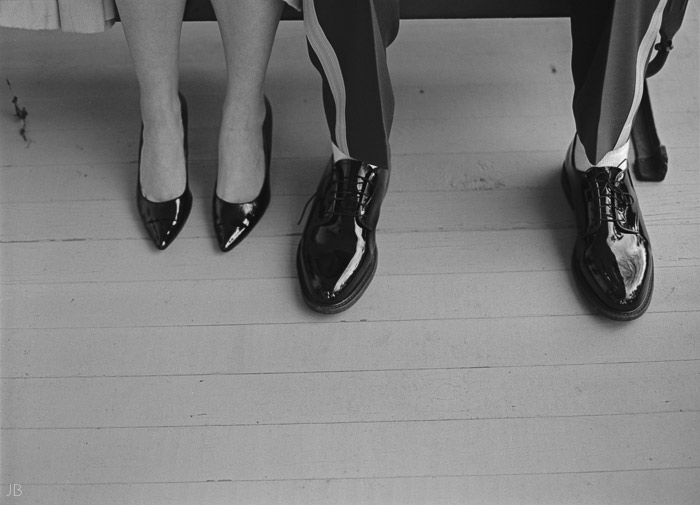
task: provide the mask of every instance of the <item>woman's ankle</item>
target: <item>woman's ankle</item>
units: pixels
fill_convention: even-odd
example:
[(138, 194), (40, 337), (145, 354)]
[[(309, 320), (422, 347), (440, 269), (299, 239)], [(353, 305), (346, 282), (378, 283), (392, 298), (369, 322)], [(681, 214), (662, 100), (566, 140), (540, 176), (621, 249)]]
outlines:
[(140, 102), (140, 108), (142, 121), (145, 127), (150, 128), (157, 128), (162, 125), (173, 127), (182, 124), (181, 113), (181, 102), (177, 91), (173, 92), (145, 93), (142, 90)]
[(141, 163), (139, 169), (141, 186), (145, 197), (152, 201), (159, 202), (171, 200), (180, 196), (184, 191), (187, 183), (186, 164), (184, 145), (184, 126), (182, 120), (181, 104), (178, 97), (175, 106), (163, 102), (150, 101), (142, 111), (143, 131), (143, 144), (140, 155)]
[(265, 117), (265, 98), (263, 93), (246, 93), (229, 91), (224, 99), (222, 115), (222, 127), (241, 130), (261, 127)]
[(265, 173), (265, 159), (262, 129), (263, 120), (250, 116), (241, 122), (240, 118), (232, 124), (222, 121), (219, 139), (219, 165), (217, 179), (217, 196), (230, 203), (244, 203), (252, 201), (257, 197), (264, 181)]

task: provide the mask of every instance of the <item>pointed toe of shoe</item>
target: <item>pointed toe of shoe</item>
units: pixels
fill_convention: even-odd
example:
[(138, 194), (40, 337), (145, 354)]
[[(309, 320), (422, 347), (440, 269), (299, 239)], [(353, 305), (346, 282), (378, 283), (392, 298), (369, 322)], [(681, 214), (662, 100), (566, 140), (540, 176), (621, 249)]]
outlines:
[(242, 241), (248, 235), (261, 219), (269, 205), (270, 197), (269, 184), (267, 180), (258, 198), (252, 202), (239, 204), (226, 202), (214, 194), (212, 211), (216, 238), (222, 252), (227, 252), (231, 250)]
[(160, 250), (166, 249), (178, 235), (182, 229), (190, 213), (192, 204), (192, 195), (188, 187), (185, 191), (182, 196), (172, 200), (164, 202), (152, 202), (145, 198), (139, 188), (139, 192), (137, 196), (139, 214), (148, 234), (157, 248)]
[(224, 226), (216, 227), (216, 236), (219, 247), (222, 252), (227, 252), (233, 249), (244, 238), (247, 233), (248, 227), (245, 223), (241, 223), (239, 226), (225, 227)]

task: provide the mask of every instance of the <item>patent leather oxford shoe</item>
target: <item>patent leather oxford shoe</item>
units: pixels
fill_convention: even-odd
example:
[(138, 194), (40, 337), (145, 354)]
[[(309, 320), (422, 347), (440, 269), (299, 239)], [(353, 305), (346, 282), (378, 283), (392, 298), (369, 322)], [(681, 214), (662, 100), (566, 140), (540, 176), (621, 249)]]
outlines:
[(576, 282), (584, 295), (600, 313), (614, 320), (627, 321), (640, 317), (648, 307), (652, 296), (654, 279), (652, 250), (629, 171), (613, 167), (592, 167), (584, 173), (575, 169), (573, 157), (573, 148), (570, 148), (562, 171), (562, 182), (565, 193), (576, 215), (578, 234), (572, 258), (572, 268)]
[(320, 313), (333, 314), (345, 310), (355, 303), (367, 288), (376, 271), (378, 256), (375, 235), (381, 205), (389, 183), (389, 170), (356, 160), (342, 160), (335, 163), (331, 160), (327, 167), (316, 192), (297, 253), (297, 268), (303, 299), (310, 308)]
[[(167, 248), (178, 235), (189, 216), (192, 205), (192, 195), (187, 181), (184, 192), (177, 198), (163, 202), (153, 202), (147, 199), (143, 192), (140, 181), (141, 153), (143, 142), (143, 124), (141, 130), (139, 149), (137, 195), (137, 206), (140, 217), (149, 235), (158, 249), (163, 250)], [(184, 97), (180, 94), (181, 112), (184, 135), (183, 146), (185, 158), (185, 167), (187, 173), (188, 143), (188, 118), (187, 105)]]
[(253, 201), (245, 203), (229, 203), (218, 197), (215, 188), (213, 198), (212, 211), (215, 233), (220, 249), (224, 252), (230, 251), (245, 238), (261, 219), (269, 205), (271, 197), (270, 180), (271, 147), (272, 139), (272, 111), (269, 101), (265, 97), (265, 117), (262, 129), (265, 166), (265, 175), (263, 185), (259, 194)]

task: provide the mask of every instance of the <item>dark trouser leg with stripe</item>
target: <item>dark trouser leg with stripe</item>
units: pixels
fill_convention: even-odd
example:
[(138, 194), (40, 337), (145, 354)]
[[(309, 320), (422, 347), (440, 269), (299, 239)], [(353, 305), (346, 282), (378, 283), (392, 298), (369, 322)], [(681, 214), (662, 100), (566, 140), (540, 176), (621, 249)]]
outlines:
[(652, 297), (654, 281), (653, 257), (650, 242), (629, 171), (624, 168), (627, 144), (643, 92), (646, 67), (661, 21), (666, 0), (574, 0), (572, 19), (573, 51), (572, 64), (575, 86), (575, 93), (573, 106), (578, 138), (592, 167), (578, 164), (577, 159), (578, 142), (572, 144), (566, 159), (562, 176), (563, 187), (576, 216), (578, 233), (572, 256), (572, 272), (581, 292), (600, 313), (615, 320), (628, 321), (640, 317), (648, 308)]
[(577, 130), (590, 162), (595, 164), (608, 152), (625, 145), (629, 138), (633, 121), (642, 96), (646, 66), (658, 33), (666, 0), (574, 0), (571, 24), (573, 43), (572, 68), (575, 86), (573, 107)]
[(332, 140), (347, 155), (358, 160), (387, 168), (390, 162), (389, 137), (393, 117), (394, 101), (386, 60), (386, 49), (396, 36), (399, 24), (399, 0), (304, 0), (305, 26), (311, 60), (322, 75), (324, 105)]

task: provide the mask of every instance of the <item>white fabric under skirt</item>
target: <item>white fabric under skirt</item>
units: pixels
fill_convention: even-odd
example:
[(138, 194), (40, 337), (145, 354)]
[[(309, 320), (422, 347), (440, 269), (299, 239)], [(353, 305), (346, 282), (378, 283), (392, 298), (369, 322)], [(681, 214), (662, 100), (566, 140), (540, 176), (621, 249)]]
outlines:
[[(115, 0), (0, 0), (0, 26), (40, 30), (60, 30), (68, 32), (88, 33), (103, 32), (114, 24), (116, 17)], [(296, 9), (301, 10), (302, 0), (282, 0)]]

